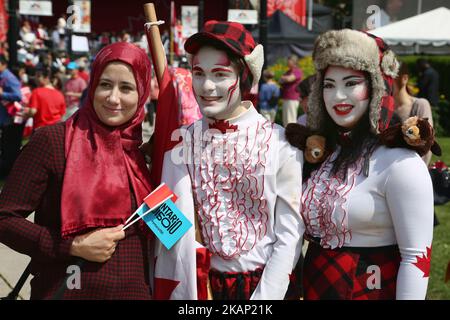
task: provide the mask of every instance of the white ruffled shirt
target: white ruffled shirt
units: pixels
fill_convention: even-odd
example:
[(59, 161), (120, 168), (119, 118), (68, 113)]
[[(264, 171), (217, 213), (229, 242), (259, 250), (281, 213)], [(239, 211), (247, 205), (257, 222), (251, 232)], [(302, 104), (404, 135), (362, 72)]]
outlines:
[[(251, 299), (283, 299), (289, 284), (289, 277), (300, 255), (302, 238), (304, 227), (300, 214), (301, 177), (303, 157), (302, 152), (289, 145), (285, 138), (283, 128), (268, 121), (258, 113), (251, 103), (247, 102), (247, 111), (233, 119), (214, 125), (203, 119), (183, 129), (183, 142), (165, 155), (162, 179), (179, 197), (176, 204), (193, 224), (197, 212), (203, 238), (204, 244), (213, 254), (211, 258), (211, 268), (224, 272), (244, 272), (264, 268), (261, 279)], [(194, 228), (192, 228), (169, 252), (159, 245), (155, 276), (175, 279), (183, 279), (173, 292), (171, 299), (196, 299), (195, 251), (191, 251), (195, 241)]]
[(388, 148), (381, 146), (374, 151), (370, 158), (369, 177), (364, 176), (363, 171), (364, 159), (361, 159), (349, 168), (346, 180), (341, 182), (337, 177), (328, 176), (331, 167), (331, 161), (335, 159), (337, 150), (324, 162), (319, 169), (313, 172), (303, 188), (302, 197), (302, 212), (307, 232), (314, 237), (321, 238), (321, 245), (326, 248), (347, 247), (377, 247), (398, 244), (401, 256), (401, 262), (397, 280), (397, 299), (425, 299), (427, 289), (430, 253), (433, 233), (433, 189), (431, 179), (426, 166), (416, 152), (399, 148)]

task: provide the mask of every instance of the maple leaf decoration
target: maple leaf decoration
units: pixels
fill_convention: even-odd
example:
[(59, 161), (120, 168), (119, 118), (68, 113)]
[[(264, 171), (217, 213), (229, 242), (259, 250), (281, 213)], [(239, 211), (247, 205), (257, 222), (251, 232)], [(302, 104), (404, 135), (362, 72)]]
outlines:
[(209, 124), (209, 128), (211, 129), (215, 129), (219, 130), (222, 134), (224, 134), (228, 131), (235, 131), (238, 129), (237, 125), (231, 125), (228, 121), (224, 120), (217, 120), (213, 123)]
[(431, 246), (426, 248), (427, 250), (427, 254), (422, 254), (422, 257), (418, 256), (416, 256), (417, 260), (417, 263), (412, 263), (424, 273), (423, 277), (429, 277), (430, 268), (431, 256)]
[[(180, 282), (181, 281), (175, 280), (155, 277), (154, 280), (154, 290), (153, 299), (156, 300), (169, 300), (173, 292)], [(156, 264), (158, 258), (156, 257), (154, 261), (154, 266), (155, 268)]]
[(155, 300), (169, 300), (173, 292), (180, 282), (180, 281), (162, 278), (158, 278), (156, 277), (155, 276), (154, 281), (155, 290), (153, 298)]

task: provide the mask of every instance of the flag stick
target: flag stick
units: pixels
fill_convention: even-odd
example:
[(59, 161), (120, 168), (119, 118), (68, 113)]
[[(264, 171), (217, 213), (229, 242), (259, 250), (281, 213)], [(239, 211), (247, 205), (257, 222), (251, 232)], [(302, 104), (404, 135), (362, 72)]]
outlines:
[(169, 195), (163, 200), (158, 203), (152, 208), (151, 208), (143, 214), (140, 216), (139, 216), (127, 225), (123, 227), (122, 231), (123, 231), (132, 225), (137, 221), (140, 219), (141, 219), (148, 214), (159, 207), (161, 205), (172, 197), (172, 195)]
[[(154, 193), (158, 191), (159, 189), (165, 185), (165, 183), (161, 183), (156, 189), (151, 192), (151, 194), (146, 197), (146, 198), (150, 196)], [(125, 225), (130, 221), (132, 217), (134, 217), (137, 213), (136, 211), (126, 220)]]
[[(155, 69), (155, 74), (160, 85), (163, 77), (164, 71), (167, 65), (166, 57), (161, 39), (160, 33), (158, 25), (152, 25), (149, 29), (145, 28), (146, 33), (149, 47), (152, 57), (153, 62)], [(153, 3), (145, 3), (144, 6), (144, 12), (148, 23), (149, 22), (153, 22), (153, 23), (158, 21), (156, 16), (155, 7)]]

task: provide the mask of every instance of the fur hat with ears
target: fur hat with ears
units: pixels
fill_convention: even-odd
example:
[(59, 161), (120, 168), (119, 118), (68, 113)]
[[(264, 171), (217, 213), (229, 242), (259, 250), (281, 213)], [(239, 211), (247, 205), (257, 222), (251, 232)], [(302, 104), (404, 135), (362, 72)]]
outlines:
[(192, 55), (195, 55), (200, 48), (214, 42), (219, 43), (235, 54), (237, 56), (243, 59), (248, 70), (252, 76), (252, 87), (258, 84), (261, 76), (262, 69), (264, 62), (264, 53), (263, 46), (255, 42), (250, 32), (241, 24), (236, 22), (210, 20), (206, 22), (202, 31), (195, 34), (188, 38), (184, 46), (188, 56), (189, 61), (192, 65)]
[(312, 86), (312, 91), (309, 98), (307, 125), (312, 130), (320, 132), (323, 128), (326, 112), (322, 94), (323, 86), (323, 78), (328, 66), (339, 66), (360, 71), (364, 71), (368, 73), (371, 86), (371, 93), (369, 109), (370, 126), (373, 133), (377, 134), (387, 128), (394, 111), (394, 101), (392, 95), (393, 80), (397, 75), (399, 64), (394, 54), (381, 39), (367, 33), (348, 29), (328, 31), (318, 37), (315, 43), (313, 58), (317, 74), (316, 78)]

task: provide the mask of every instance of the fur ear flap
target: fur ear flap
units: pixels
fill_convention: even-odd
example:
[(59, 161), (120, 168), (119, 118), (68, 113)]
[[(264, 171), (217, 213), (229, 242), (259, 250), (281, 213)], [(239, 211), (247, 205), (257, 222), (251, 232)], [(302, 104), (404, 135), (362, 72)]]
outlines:
[(289, 123), (286, 127), (285, 131), (285, 135), (288, 142), (293, 146), (303, 151), (305, 150), (307, 137), (311, 135), (311, 134), (310, 130), (306, 127), (296, 123)]
[(245, 56), (244, 59), (250, 71), (253, 76), (253, 80), (252, 87), (258, 84), (261, 76), (262, 69), (264, 62), (264, 50), (262, 45), (258, 44), (253, 50), (250, 54)]
[(383, 55), (381, 63), (381, 68), (383, 72), (384, 73), (389, 76), (393, 78), (396, 78), (398, 73), (400, 64), (399, 63), (395, 56), (394, 52), (392, 50), (388, 50), (383, 53)]

